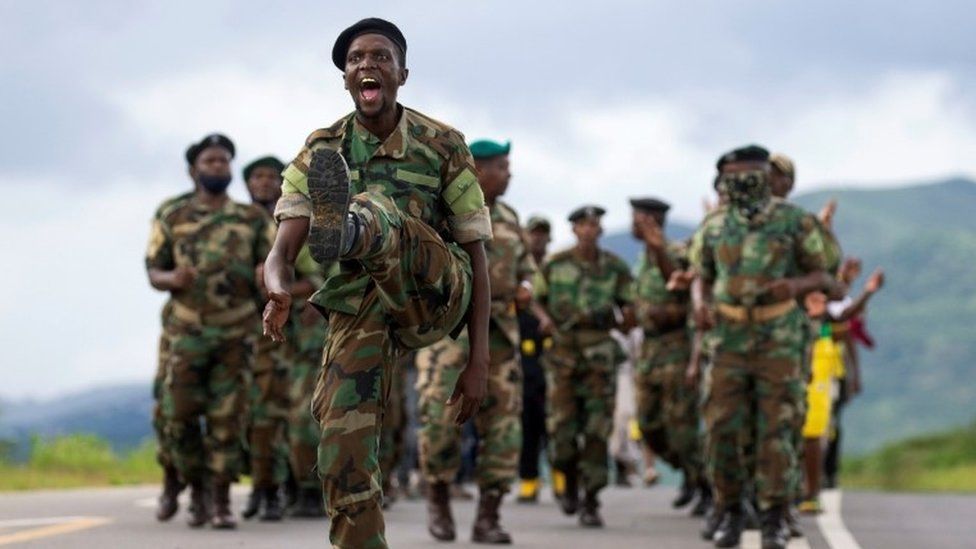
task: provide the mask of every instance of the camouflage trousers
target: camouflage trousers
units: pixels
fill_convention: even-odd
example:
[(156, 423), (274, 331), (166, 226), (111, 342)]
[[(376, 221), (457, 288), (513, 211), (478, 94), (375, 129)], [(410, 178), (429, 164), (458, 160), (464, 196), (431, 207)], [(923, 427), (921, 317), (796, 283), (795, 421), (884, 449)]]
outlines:
[(708, 477), (713, 487), (717, 505), (723, 507), (740, 501), (754, 474), (756, 495), (761, 509), (788, 503), (797, 490), (798, 468), (796, 442), (797, 414), (801, 409), (804, 386), (800, 376), (800, 356), (791, 357), (789, 353), (738, 354), (718, 351), (714, 357), (713, 363), (705, 372), (703, 409), (706, 434), (706, 457)]
[(289, 394), (289, 369), (285, 346), (259, 334), (256, 345), (252, 381), (250, 392), (246, 438), (250, 461), (249, 470), (254, 488), (269, 488), (283, 483), (288, 477), (288, 450), (286, 442), (286, 433), (288, 426)]
[(164, 469), (173, 466), (172, 457), (172, 452), (169, 441), (165, 438), (165, 420), (162, 405), (162, 396), (165, 383), (169, 341), (166, 335), (161, 335), (159, 344), (157, 370), (153, 381), (152, 392), (154, 403), (152, 414), (152, 425), (157, 444), (156, 460)]
[(407, 371), (409, 367), (409, 362), (414, 360), (414, 353), (404, 353), (400, 359), (398, 366), (392, 374), (391, 385), (389, 400), (384, 411), (379, 451), (380, 469), (385, 483), (389, 483), (403, 455), (405, 442), (405, 432), (408, 423), (407, 408)]
[[(208, 474), (226, 481), (236, 480), (242, 468), (243, 454), (242, 439), (253, 355), (253, 334), (254, 321), (228, 327), (193, 325), (171, 320), (163, 330), (168, 344), (168, 353), (161, 405), (165, 426), (164, 430), (172, 460), (182, 479), (188, 482), (205, 479)], [(200, 425), (200, 418), (205, 419), (205, 432)]]
[(649, 335), (645, 338), (640, 359), (635, 370), (637, 418), (644, 441), (664, 460), (684, 473), (686, 482), (694, 486), (700, 485), (703, 477), (698, 408), (699, 404), (699, 390), (695, 387), (688, 387), (685, 383), (685, 372), (690, 356), (690, 338), (684, 329), (655, 337)]
[(582, 476), (581, 486), (589, 493), (595, 494), (608, 484), (608, 438), (612, 430), (615, 401), (615, 370), (624, 358), (622, 348), (606, 333), (575, 333), (558, 334), (552, 347), (543, 355), (542, 362), (546, 371), (547, 389), (547, 427), (549, 442), (549, 452), (553, 468), (570, 476)]
[(341, 259), (359, 263), (372, 281), (355, 315), (331, 311), (323, 366), (313, 397), (312, 410), (322, 429), (318, 455), (318, 469), (330, 522), (330, 539), (335, 548), (387, 548), (382, 510), (382, 476), (379, 464), (379, 444), (383, 418), (400, 352), (442, 339), (460, 323), (470, 303), (471, 275), (470, 259), (457, 244), (446, 244), (430, 226), (399, 211), (389, 199), (379, 194), (355, 195), (351, 209), (364, 221), (357, 247)]
[(289, 410), (289, 423), (287, 431), (290, 462), (292, 473), (299, 487), (306, 489), (319, 489), (320, 481), (316, 472), (317, 451), (321, 434), (319, 426), (313, 417), (311, 408), (312, 396), (321, 369), (322, 359), (322, 351), (328, 330), (325, 320), (321, 318), (314, 322), (301, 319), (294, 310), (291, 328), (292, 360), (290, 369)]
[[(487, 397), (473, 419), (478, 438), (476, 476), (481, 492), (492, 491), (507, 492), (517, 475), (521, 440), (521, 417), (522, 379), (515, 346), (506, 334), (492, 321), (489, 332), (489, 372)], [(459, 407), (444, 404), (453, 393), (459, 376), (467, 364), (469, 348), (466, 332), (456, 340), (447, 338), (417, 352), (420, 429), (418, 433), (418, 442), (421, 469), (428, 482), (453, 482), (461, 466), (461, 427), (453, 423)]]

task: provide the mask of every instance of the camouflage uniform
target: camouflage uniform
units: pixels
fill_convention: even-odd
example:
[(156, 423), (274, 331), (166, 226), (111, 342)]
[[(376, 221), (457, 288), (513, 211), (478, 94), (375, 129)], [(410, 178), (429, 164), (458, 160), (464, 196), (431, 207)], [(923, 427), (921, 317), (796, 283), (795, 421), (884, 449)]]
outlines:
[[(163, 389), (166, 377), (166, 370), (169, 354), (169, 340), (165, 335), (161, 335), (159, 340), (157, 370), (153, 380), (152, 393), (154, 401), (152, 421), (153, 430), (157, 441), (157, 462), (164, 468), (173, 466), (172, 454), (169, 442), (165, 436), (165, 420), (162, 407), (162, 399)], [(171, 306), (168, 302), (164, 307), (161, 318), (165, 333), (165, 326), (171, 314)]]
[[(489, 372), (487, 397), (474, 418), (478, 439), (476, 478), (482, 493), (494, 490), (505, 493), (516, 477), (521, 443), (521, 423), (522, 377), (517, 354), (519, 331), (515, 305), (516, 292), (520, 283), (536, 273), (536, 266), (523, 241), (518, 218), (514, 210), (503, 202), (497, 202), (490, 208), (493, 238), (486, 246), (488, 260), (492, 303), (489, 331)], [(461, 372), (467, 364), (468, 344), (466, 333), (456, 341), (447, 338), (419, 351), (417, 355), (420, 428), (418, 435), (421, 469), (429, 483), (453, 481), (461, 465), (461, 427), (454, 424), (457, 408), (444, 405), (452, 393)]]
[(405, 442), (404, 434), (408, 424), (407, 407), (407, 376), (408, 370), (415, 360), (415, 353), (404, 353), (392, 377), (389, 400), (384, 414), (379, 451), (380, 467), (384, 481), (384, 492), (390, 487), (390, 481), (403, 455)]
[[(610, 252), (599, 250), (596, 264), (580, 258), (575, 248), (552, 255), (545, 263), (536, 279), (535, 288), (537, 298), (557, 324), (552, 346), (542, 358), (547, 378), (547, 421), (550, 455), (554, 469), (571, 476), (582, 475), (583, 486), (587, 493), (595, 495), (608, 482), (607, 443), (612, 427), (615, 398), (615, 369), (625, 358), (623, 351), (609, 333), (615, 324), (615, 307), (633, 302), (632, 279), (627, 264)], [(583, 439), (582, 448), (576, 440), (581, 435)]]
[[(687, 315), (690, 304), (689, 291), (670, 292), (666, 288), (667, 283), (657, 265), (642, 254), (635, 268), (635, 306), (637, 318), (644, 333), (642, 348), (635, 370), (635, 381), (638, 423), (644, 439), (657, 454), (684, 473), (686, 483), (692, 486), (699, 486), (701, 482), (701, 461), (699, 439), (698, 391), (685, 385), (685, 371), (691, 355), (691, 342), (687, 325), (656, 327), (649, 317), (650, 307), (665, 307), (682, 311)], [(687, 268), (686, 247), (679, 243), (669, 243), (668, 253), (675, 268)]]
[(254, 489), (270, 488), (282, 484), (288, 476), (288, 451), (286, 445), (290, 383), (288, 366), (291, 359), (288, 347), (258, 333), (256, 337), (255, 353), (250, 392), (247, 427), (247, 438), (250, 461), (250, 473)]
[[(750, 220), (735, 208), (725, 206), (706, 220), (693, 239), (691, 259), (704, 281), (713, 284), (714, 300), (719, 313), (713, 333), (714, 359), (706, 373), (703, 411), (707, 435), (706, 450), (709, 476), (714, 488), (717, 506), (726, 507), (740, 502), (745, 481), (742, 454), (743, 431), (753, 426), (756, 439), (756, 481), (759, 503), (763, 509), (786, 504), (796, 488), (796, 464), (795, 431), (804, 390), (801, 373), (805, 335), (805, 316), (794, 302), (773, 303), (760, 289), (768, 281), (797, 276), (826, 268), (825, 242), (813, 216), (786, 202), (773, 199)], [(733, 318), (733, 309), (751, 314), (763, 307), (779, 309), (771, 318), (761, 321), (744, 321)]]
[[(264, 260), (272, 244), (272, 226), (266, 213), (256, 206), (244, 205), (229, 200), (212, 210), (190, 195), (164, 204), (155, 215), (146, 260), (147, 268), (170, 270), (182, 266), (193, 266), (199, 273), (190, 288), (172, 292), (163, 335), (168, 352), (161, 402), (166, 436), (174, 464), (184, 480), (190, 482), (203, 480), (208, 472), (223, 481), (234, 481), (241, 470), (243, 417), (247, 407), (247, 391), (253, 355), (253, 335), (258, 321), (255, 267)], [(199, 429), (199, 416), (205, 416), (207, 426), (205, 436)]]
[(327, 148), (340, 151), (349, 166), (353, 190), (350, 211), (362, 221), (356, 244), (341, 260), (341, 268), (310, 301), (329, 313), (329, 332), (323, 359), (325, 364), (313, 395), (312, 412), (322, 427), (318, 466), (330, 519), (330, 539), (336, 547), (386, 547), (378, 450), (383, 415), (400, 351), (432, 344), (458, 328), (471, 300), (471, 260), (458, 244), (490, 239), (490, 223), (470, 154), (459, 131), (402, 106), (400, 122), (385, 142), (372, 135), (350, 114), (329, 127), (312, 133), (298, 156), (284, 172), (283, 193), (276, 210), (276, 218), (311, 217), (307, 172), (312, 149)]

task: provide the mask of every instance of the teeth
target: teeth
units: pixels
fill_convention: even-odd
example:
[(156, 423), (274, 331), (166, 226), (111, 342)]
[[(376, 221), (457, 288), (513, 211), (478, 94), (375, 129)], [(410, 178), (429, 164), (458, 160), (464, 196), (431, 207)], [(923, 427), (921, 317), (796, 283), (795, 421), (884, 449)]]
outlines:
[(378, 81), (370, 77), (365, 77), (367, 78), (362, 79), (361, 84), (378, 84)]

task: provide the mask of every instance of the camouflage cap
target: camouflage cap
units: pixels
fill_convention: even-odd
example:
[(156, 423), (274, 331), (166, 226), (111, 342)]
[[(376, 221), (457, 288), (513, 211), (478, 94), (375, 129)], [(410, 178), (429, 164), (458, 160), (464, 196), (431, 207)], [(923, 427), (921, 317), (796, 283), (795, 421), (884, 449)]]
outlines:
[(531, 216), (528, 220), (526, 224), (526, 228), (528, 231), (543, 230), (547, 232), (551, 232), (551, 227), (550, 223), (546, 218), (539, 216)]
[(606, 213), (605, 209), (599, 206), (591, 205), (585, 205), (574, 210), (569, 214), (568, 219), (569, 221), (574, 223), (582, 220), (586, 218), (600, 218)]
[(276, 157), (268, 155), (254, 160), (244, 167), (243, 172), (244, 181), (246, 182), (255, 168), (262, 167), (269, 167), (275, 169), (276, 172), (280, 174), (284, 170), (285, 166), (283, 162)]
[(718, 160), (716, 164), (716, 169), (721, 170), (724, 165), (732, 162), (755, 161), (760, 161), (764, 162), (769, 160), (770, 152), (766, 149), (758, 145), (752, 144), (737, 148), (722, 155)]
[(503, 144), (491, 140), (483, 139), (470, 143), (469, 148), (474, 159), (479, 160), (507, 155), (510, 153), (511, 143), (507, 142)]
[(339, 70), (345, 71), (345, 62), (349, 47), (355, 38), (364, 34), (378, 34), (387, 38), (399, 48), (401, 54), (405, 58), (407, 47), (405, 37), (395, 24), (380, 18), (367, 18), (357, 22), (340, 33), (336, 40), (332, 52), (332, 60)]
[(234, 158), (236, 151), (234, 144), (229, 138), (222, 134), (218, 133), (212, 133), (202, 138), (198, 143), (192, 144), (186, 149), (185, 156), (188, 164), (192, 165), (201, 152), (207, 148), (214, 146), (222, 147), (230, 153), (231, 158)]
[(669, 204), (659, 199), (648, 197), (644, 197), (640, 198), (631, 198), (630, 203), (632, 207), (638, 210), (649, 212), (657, 212), (666, 213), (670, 208)]
[(795, 180), (795, 166), (793, 160), (784, 154), (780, 153), (775, 153), (771, 155), (769, 160), (772, 166), (785, 175)]

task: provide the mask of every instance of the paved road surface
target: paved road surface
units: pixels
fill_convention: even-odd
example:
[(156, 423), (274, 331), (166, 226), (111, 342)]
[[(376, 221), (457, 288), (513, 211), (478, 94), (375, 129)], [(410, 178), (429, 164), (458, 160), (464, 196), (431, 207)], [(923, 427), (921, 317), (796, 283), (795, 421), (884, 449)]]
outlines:
[[(152, 516), (156, 487), (118, 488), (0, 494), (0, 545), (65, 548), (106, 547), (171, 548), (233, 548), (326, 547), (326, 522), (290, 520), (276, 524), (245, 522), (234, 532), (188, 529), (179, 515), (169, 524), (158, 524)], [(520, 547), (572, 549), (643, 547), (686, 549), (710, 547), (697, 536), (700, 522), (668, 507), (674, 489), (662, 486), (654, 489), (607, 490), (604, 507), (607, 528), (601, 531), (579, 529), (573, 518), (562, 516), (549, 499), (535, 506), (508, 504), (503, 508), (503, 519)], [(930, 549), (973, 546), (969, 543), (976, 513), (976, 497), (851, 494), (843, 496), (843, 520), (831, 521), (829, 516), (819, 522), (805, 519), (804, 525), (809, 537), (792, 543), (791, 548), (842, 549), (878, 547), (894, 549), (923, 547)], [(400, 501), (388, 514), (388, 536), (394, 548), (414, 549), (435, 546), (426, 533), (424, 505), (419, 501)], [(460, 540), (454, 547), (472, 547), (468, 540), (474, 512), (474, 502), (454, 502)], [(749, 533), (742, 547), (758, 547), (758, 534)], [(836, 530), (841, 521), (853, 530), (853, 540), (844, 538), (846, 531)], [(235, 509), (243, 501), (244, 491), (234, 493)]]

